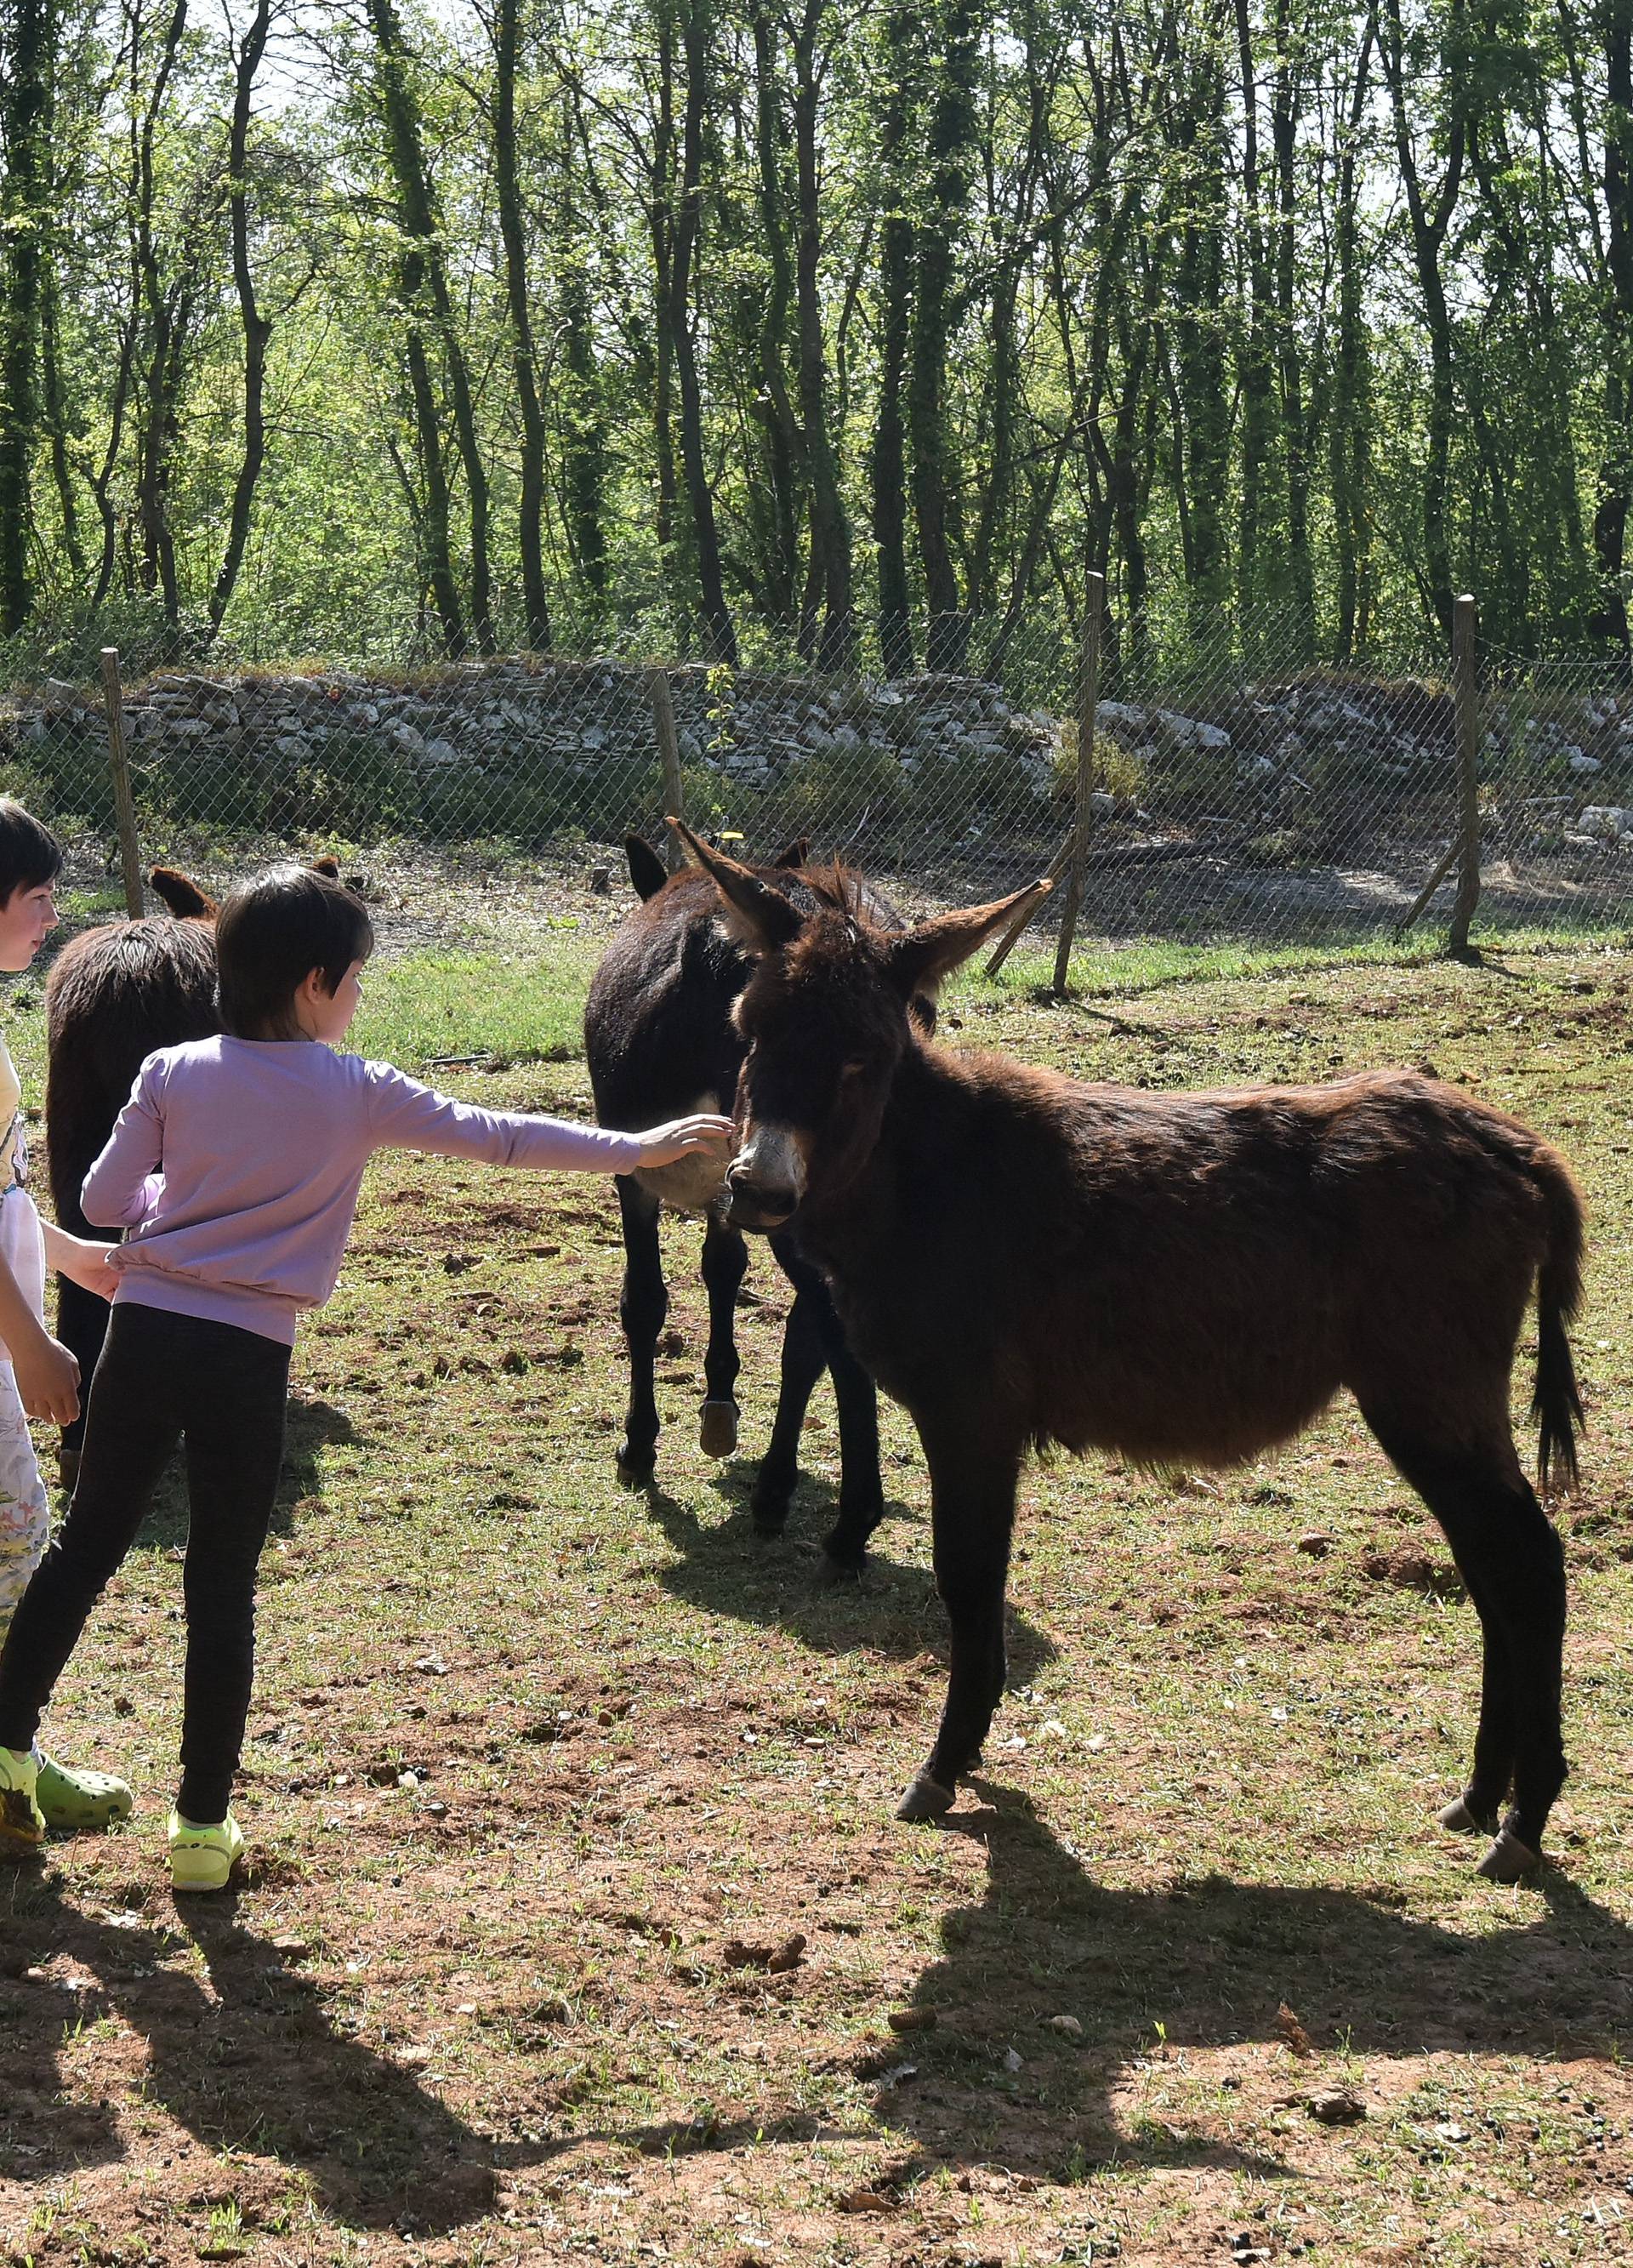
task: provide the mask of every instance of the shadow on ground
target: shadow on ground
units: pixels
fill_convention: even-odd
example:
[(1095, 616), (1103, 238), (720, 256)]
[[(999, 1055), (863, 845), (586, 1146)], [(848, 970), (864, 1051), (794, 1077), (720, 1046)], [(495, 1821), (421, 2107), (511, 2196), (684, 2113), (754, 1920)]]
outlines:
[[(342, 1410), (327, 1403), (292, 1395), (288, 1402), (284, 1447), (279, 1485), (269, 1531), (274, 1535), (291, 1535), (295, 1531), (297, 1508), (306, 1499), (321, 1493), (321, 1452), (330, 1445), (356, 1443), (360, 1438), (350, 1418)], [(161, 1478), (140, 1539), (144, 1547), (164, 1549), (186, 1545), (188, 1521), (184, 1449), (178, 1448)]]
[[(1633, 2018), (1633, 1931), (1550, 1867), (1541, 1878), (1548, 1911), (1518, 1926), (1473, 1935), (1404, 1917), (1389, 1904), (1390, 1892), (1275, 1887), (1205, 1876), (1166, 1892), (1108, 1890), (1096, 1883), (1080, 1854), (1039, 1820), (1028, 1798), (981, 1781), (982, 1807), (952, 1815), (939, 1830), (975, 1837), (988, 1856), (985, 1896), (944, 1917), (942, 1955), (923, 1971), (911, 2000), (935, 2027), (895, 2041), (879, 2058), (877, 2114), (938, 2164), (983, 2154), (1023, 2173), (1055, 2174), (1120, 2154), (1167, 2164), (1257, 2164), (1205, 2138), (1130, 2140), (1114, 2125), (1108, 2099), (1132, 2057), (1161, 2036), (1170, 2051), (1282, 2038), (1277, 2012), (1291, 2005), (1316, 2045), (1394, 2057), (1435, 2052), (1498, 2056), (1603, 2052)], [(1064, 2038), (1048, 2020), (1070, 2015), (1082, 2035)], [(910, 2080), (888, 2080), (905, 2052), (917, 2068)], [(1289, 2093), (1298, 2091), (1298, 2066), (1289, 2060)]]
[[(897, 1522), (916, 1521), (918, 1515), (900, 1501), (889, 1501), (859, 1580), (826, 1580), (820, 1543), (837, 1515), (836, 1492), (830, 1484), (806, 1475), (797, 1493), (788, 1533), (771, 1540), (756, 1534), (748, 1507), (754, 1468), (730, 1468), (711, 1484), (732, 1508), (725, 1520), (710, 1524), (654, 1483), (644, 1492), (652, 1520), (680, 1557), (658, 1573), (662, 1587), (692, 1606), (758, 1626), (786, 1628), (813, 1650), (828, 1654), (868, 1651), (891, 1660), (914, 1659), (930, 1651), (945, 1658), (946, 1621), (928, 1572), (896, 1562), (878, 1547)], [(1007, 1625), (1011, 1681), (1026, 1683), (1057, 1655), (1053, 1641), (1011, 1608)]]
[[(982, 1782), (983, 1803), (925, 1831), (967, 1835), (985, 1847), (989, 1876), (983, 1898), (944, 1916), (942, 1954), (925, 1969), (906, 2004), (927, 2028), (875, 2035), (856, 2055), (857, 2075), (875, 2084), (875, 2117), (904, 2153), (896, 2176), (984, 2161), (1041, 2179), (1075, 2179), (1107, 2160), (1170, 2168), (1210, 2167), (1272, 2176), (1288, 2170), (1276, 2157), (1152, 2122), (1130, 2134), (1115, 2121), (1112, 2101), (1135, 2058), (1164, 2036), (1168, 2053), (1283, 2038), (1277, 2012), (1291, 2005), (1317, 2046), (1395, 2058), (1433, 2052), (1506, 2058), (1607, 2053), (1633, 2021), (1633, 1932), (1552, 1869), (1542, 1877), (1548, 1911), (1516, 1926), (1474, 1935), (1403, 1917), (1379, 1893), (1251, 1885), (1211, 1876), (1167, 1893), (1106, 1889), (1095, 1882), (1079, 1856), (1038, 1819), (1027, 1798)], [(546, 2146), (548, 2155), (607, 2140), (658, 2154), (839, 2139), (843, 2128), (804, 2112), (585, 2132)], [(1070, 2014), (1082, 2029), (1067, 2038), (1048, 2020)], [(1287, 2093), (1297, 2095), (1302, 2066), (1288, 2058)]]
[[(1599, 2053), (1633, 2021), (1633, 1932), (1553, 1871), (1542, 1878), (1548, 1910), (1515, 1926), (1471, 1935), (1402, 1917), (1379, 1896), (1202, 1879), (1166, 1893), (1104, 1889), (1022, 1796), (983, 1784), (984, 1802), (932, 1830), (975, 1837), (988, 1857), (985, 1895), (943, 1918), (941, 1955), (923, 1970), (910, 2001), (934, 2026), (860, 2045), (855, 2068), (876, 2086), (876, 2118), (922, 2169), (985, 2161), (1041, 2177), (1077, 2177), (1102, 2159), (1277, 2173), (1276, 2160), (1155, 2124), (1129, 2136), (1114, 2124), (1112, 2095), (1160, 2023), (1170, 2051), (1280, 2037), (1278, 2009), (1289, 2002), (1317, 2043), (1396, 2058), (1435, 2051), (1471, 2057)], [(70, 1903), (51, 1876), (18, 1872), (0, 1926), (0, 2046), (7, 2082), (0, 2118), (0, 2170), (36, 2183), (122, 2156), (124, 2145), (106, 2093), (62, 2081), (66, 2031), (113, 2012), (141, 2036), (150, 2058), (142, 2092), (207, 2146), (271, 2157), (307, 2183), (324, 2213), (349, 2226), (445, 2233), (485, 2214), (495, 2202), (497, 2169), (535, 2164), (608, 2141), (658, 2156), (843, 2139), (856, 2130), (806, 2110), (578, 2131), (519, 2143), (478, 2134), (384, 2057), (332, 2024), (320, 1992), (273, 1943), (239, 1926), (231, 1900), (175, 1918), (86, 1913)], [(191, 1940), (204, 1959), (209, 1987), (184, 1967)], [(1065, 2039), (1047, 2021), (1070, 2014), (1082, 2031)], [(70, 2000), (63, 1980), (75, 1972), (88, 1982)]]
[[(494, 2149), (390, 2061), (334, 2029), (319, 1987), (270, 1942), (238, 1924), (235, 1896), (141, 1919), (105, 1918), (69, 1903), (54, 1874), (21, 1868), (0, 1879), (8, 1895), (0, 1915), (0, 2058), (6, 2076), (0, 2115), (0, 2172), (35, 2183), (123, 2156), (124, 2146), (107, 2094), (63, 2086), (65, 2032), (113, 2013), (141, 2037), (148, 2058), (139, 2092), (211, 2150), (232, 2148), (272, 2157), (305, 2177), (325, 2213), (349, 2226), (442, 2233), (483, 2215), (494, 2202)], [(191, 1941), (203, 1957), (209, 1986), (183, 1966)], [(84, 1978), (85, 1990), (65, 1991), (69, 1976)]]

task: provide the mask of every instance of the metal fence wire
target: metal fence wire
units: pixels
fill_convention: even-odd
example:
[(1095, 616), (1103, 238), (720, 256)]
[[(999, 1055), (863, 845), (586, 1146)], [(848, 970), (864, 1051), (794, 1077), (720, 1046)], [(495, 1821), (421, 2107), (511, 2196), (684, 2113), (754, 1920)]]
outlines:
[[(1314, 665), (1291, 624), (1270, 620), (1173, 642), (1107, 618), (1085, 761), (1080, 626), (960, 623), (958, 668), (885, 670), (863, 634), (842, 673), (802, 665), (781, 632), (745, 638), (740, 667), (656, 645), (436, 664), (163, 666), (119, 687), (137, 819), (144, 836), (220, 878), (277, 848), (461, 851), (604, 865), (626, 830), (659, 839), (663, 814), (679, 802), (692, 824), (767, 857), (797, 836), (935, 900), (992, 895), (1059, 863), (1084, 799), (1081, 939), (1339, 944), (1395, 929), (1441, 867), (1422, 918), (1444, 924), (1458, 880), (1458, 715), (1450, 658), (1426, 653), (1387, 670)], [(1624, 665), (1548, 664), (1491, 652), (1479, 657), (1476, 757), (1482, 931), (1619, 932), (1633, 924), (1633, 681)], [(113, 836), (108, 723), (103, 688), (49, 680), (17, 689), (0, 707), (0, 781), (72, 837)]]

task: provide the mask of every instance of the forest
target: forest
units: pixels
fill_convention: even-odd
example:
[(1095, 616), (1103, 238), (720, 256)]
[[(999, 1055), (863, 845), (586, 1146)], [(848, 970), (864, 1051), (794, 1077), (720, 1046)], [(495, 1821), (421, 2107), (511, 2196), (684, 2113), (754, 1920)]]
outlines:
[(0, 0), (0, 652), (12, 675), (77, 666), (107, 637), (132, 654), (262, 656), (585, 651), (646, 635), (731, 664), (772, 650), (828, 669), (957, 670), (1014, 637), (1073, 630), (1089, 565), (1107, 574), (1113, 646), (1124, 668), (1269, 621), (1286, 652), (1344, 664), (1444, 648), (1453, 591), (1475, 588), (1493, 647), (1625, 659), (1628, 520), (1633, 459), (1633, 0), (1126, 0), (1114, 9), (1083, 0)]

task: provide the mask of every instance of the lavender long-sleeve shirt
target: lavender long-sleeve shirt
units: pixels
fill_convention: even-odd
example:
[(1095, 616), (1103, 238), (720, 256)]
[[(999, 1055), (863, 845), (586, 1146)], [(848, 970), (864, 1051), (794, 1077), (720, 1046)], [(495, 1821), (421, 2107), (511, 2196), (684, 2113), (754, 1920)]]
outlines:
[(527, 1169), (629, 1173), (639, 1160), (636, 1137), (465, 1105), (415, 1081), (388, 1064), (335, 1052), (319, 1042), (255, 1042), (222, 1035), (159, 1051), (145, 1059), (127, 1104), (83, 1185), (82, 1205), (89, 1222), (129, 1232), (110, 1257), (121, 1278), (115, 1298), (216, 1320), (292, 1344), (299, 1311), (324, 1304), (335, 1285), (365, 1164), (376, 1149), (399, 1147)]

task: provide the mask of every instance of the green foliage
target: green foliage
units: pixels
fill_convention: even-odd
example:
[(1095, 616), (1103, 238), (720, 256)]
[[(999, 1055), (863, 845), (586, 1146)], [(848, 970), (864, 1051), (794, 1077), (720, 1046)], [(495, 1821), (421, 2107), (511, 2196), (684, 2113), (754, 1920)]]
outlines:
[[(390, 66), (436, 161), (417, 222), (394, 163), (383, 63), (365, 11), (285, 40), (276, 103), (256, 90), (244, 169), (249, 280), (268, 332), (266, 457), (255, 481), (248, 541), (218, 636), (210, 616), (246, 444), (245, 323), (232, 253), (225, 135), (235, 57), (221, 19), (134, 18), (106, 0), (59, 7), (40, 291), (12, 324), (26, 477), (0, 552), (26, 538), (35, 614), (0, 650), (0, 675), (85, 677), (107, 642), (135, 669), (181, 659), (394, 654), (434, 648), (432, 467), (447, 482), (451, 576), (467, 615), (482, 536), (455, 411), (468, 372), (498, 641), (523, 642), (519, 357), (542, 405), (546, 454), (540, 545), (558, 645), (644, 639), (660, 621), (678, 647), (705, 651), (694, 459), (717, 522), (725, 597), (745, 659), (812, 654), (822, 630), (814, 439), (834, 462), (854, 603), (865, 623), (880, 602), (874, 534), (899, 520), (912, 604), (985, 620), (1016, 609), (1028, 633), (1008, 654), (1072, 651), (1085, 554), (1105, 560), (1125, 669), (1150, 646), (1182, 659), (1226, 613), (1269, 608), (1308, 658), (1349, 659), (1443, 637), (1446, 575), (1476, 588), (1496, 643), (1594, 649), (1617, 632), (1623, 574), (1615, 506), (1633, 467), (1633, 317), (1604, 249), (1633, 223), (1603, 150), (1622, 136), (1609, 48), (1570, 14), (1407, 0), (1396, 44), (1361, 7), (1252, 6), (1226, 41), (1210, 9), (1105, 20), (973, 0), (854, 13), (820, 5), (799, 34), (737, 0), (702, 11), (688, 85), (689, 14), (636, 0), (567, 15), (521, 0), (509, 157), (527, 193), (519, 247), (496, 225), (497, 48), (473, 0), (400, 11)], [(15, 135), (0, 200), (30, 244), (40, 202)], [(664, 289), (682, 214), (698, 216), (683, 336)], [(482, 822), (484, 790), (468, 780), (436, 790), (437, 825)], [(1398, 183), (1408, 161), (1439, 238), (1415, 239)], [(291, 808), (339, 810), (337, 783), (281, 789)], [(893, 349), (886, 260), (901, 253), (905, 332)], [(1248, 204), (1242, 70), (1252, 85), (1257, 203)], [(363, 767), (390, 808), (413, 791), (385, 762)], [(446, 272), (449, 313), (412, 281), (416, 260)], [(695, 92), (697, 196), (685, 194), (685, 117)], [(802, 206), (801, 133), (820, 200)], [(695, 404), (680, 383), (687, 343), (697, 360)]]

